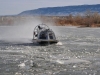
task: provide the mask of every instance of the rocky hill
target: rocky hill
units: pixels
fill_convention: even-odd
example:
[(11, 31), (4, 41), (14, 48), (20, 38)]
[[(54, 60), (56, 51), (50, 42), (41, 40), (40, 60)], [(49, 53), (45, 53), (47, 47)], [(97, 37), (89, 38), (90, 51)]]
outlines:
[(63, 16), (71, 14), (74, 15), (78, 14), (82, 14), (87, 11), (90, 10), (88, 11), (96, 12), (100, 13), (100, 4), (95, 4), (97, 5), (84, 5), (70, 6), (57, 7), (53, 7), (41, 8), (33, 10), (28, 10), (24, 11), (17, 15), (25, 15), (23, 16), (28, 15), (29, 15), (42, 16), (40, 15), (45, 16)]

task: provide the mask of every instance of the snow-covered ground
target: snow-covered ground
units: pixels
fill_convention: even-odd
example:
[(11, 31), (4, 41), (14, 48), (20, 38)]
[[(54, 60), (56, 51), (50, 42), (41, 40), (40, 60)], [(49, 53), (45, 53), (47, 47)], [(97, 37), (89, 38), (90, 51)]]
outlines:
[(45, 46), (34, 45), (31, 40), (32, 38), (33, 31), (34, 27), (33, 28), (30, 26), (26, 27), (20, 26), (4, 26), (0, 27), (0, 75), (99, 75), (100, 73), (100, 28), (85, 28), (67, 27), (61, 27), (63, 26), (55, 27), (51, 26), (54, 31), (56, 35), (58, 40), (59, 40), (61, 45), (57, 44), (53, 45)]

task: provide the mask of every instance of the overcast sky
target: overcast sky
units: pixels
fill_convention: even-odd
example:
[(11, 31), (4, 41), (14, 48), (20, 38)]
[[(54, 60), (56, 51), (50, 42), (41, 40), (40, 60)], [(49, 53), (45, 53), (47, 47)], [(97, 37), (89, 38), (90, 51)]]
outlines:
[(80, 5), (89, 4), (87, 5), (94, 4), (100, 4), (100, 0), (0, 0), (0, 15), (12, 15), (21, 13), (22, 11), (35, 9), (45, 7), (50, 7), (65, 6), (76, 5)]

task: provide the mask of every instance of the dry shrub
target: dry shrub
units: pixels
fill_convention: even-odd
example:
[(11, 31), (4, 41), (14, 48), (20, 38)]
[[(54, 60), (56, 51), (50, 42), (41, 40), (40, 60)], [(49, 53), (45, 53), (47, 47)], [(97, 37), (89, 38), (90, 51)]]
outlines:
[[(67, 16), (43, 16), (39, 17), (43, 23), (55, 23), (55, 25), (60, 26), (71, 25), (75, 26), (88, 27), (100, 27), (100, 14), (97, 12), (93, 12), (89, 10), (88, 10), (82, 15), (78, 14), (73, 16), (74, 15), (70, 14)], [(13, 24), (26, 22), (27, 18), (29, 20), (30, 19), (35, 18), (31, 16), (27, 17), (29, 16), (21, 17), (22, 16), (13, 17), (8, 17), (4, 16), (6, 17), (0, 17), (0, 25), (13, 25)], [(35, 17), (38, 18), (38, 16)]]
[(79, 15), (74, 16), (70, 14), (70, 15), (65, 17), (64, 19), (60, 17), (58, 18), (60, 19), (56, 19), (56, 24), (59, 25), (63, 25), (61, 26), (66, 25), (72, 25), (76, 26), (89, 27), (100, 27), (100, 14), (97, 12), (92, 12), (88, 10), (88, 11), (85, 12), (84, 15), (77, 14)]

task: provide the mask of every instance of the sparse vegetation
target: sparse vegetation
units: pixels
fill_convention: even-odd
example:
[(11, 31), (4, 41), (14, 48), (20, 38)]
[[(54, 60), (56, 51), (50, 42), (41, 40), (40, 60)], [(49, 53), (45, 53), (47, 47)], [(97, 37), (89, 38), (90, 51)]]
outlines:
[(39, 16), (41, 17), (37, 16), (11, 16), (13, 17), (9, 16), (8, 17), (6, 16), (1, 16), (0, 19), (0, 25), (11, 25), (23, 23), (30, 21), (29, 20), (33, 21), (32, 20), (34, 21), (34, 18), (38, 18), (39, 19), (44, 23), (48, 23), (53, 22), (55, 25), (60, 26), (68, 26), (69, 25), (81, 27), (100, 27), (100, 14), (97, 12), (92, 12), (88, 10), (89, 11), (86, 11), (83, 15), (79, 14), (75, 15), (70, 14), (67, 16)]
[(57, 26), (58, 25), (65, 25), (65, 26), (69, 25), (83, 27), (100, 27), (100, 14), (96, 12), (92, 12), (88, 11), (87, 12), (86, 11), (84, 15), (77, 14), (79, 15), (74, 16), (70, 14), (69, 16), (62, 18), (56, 19), (56, 22), (55, 20)]

